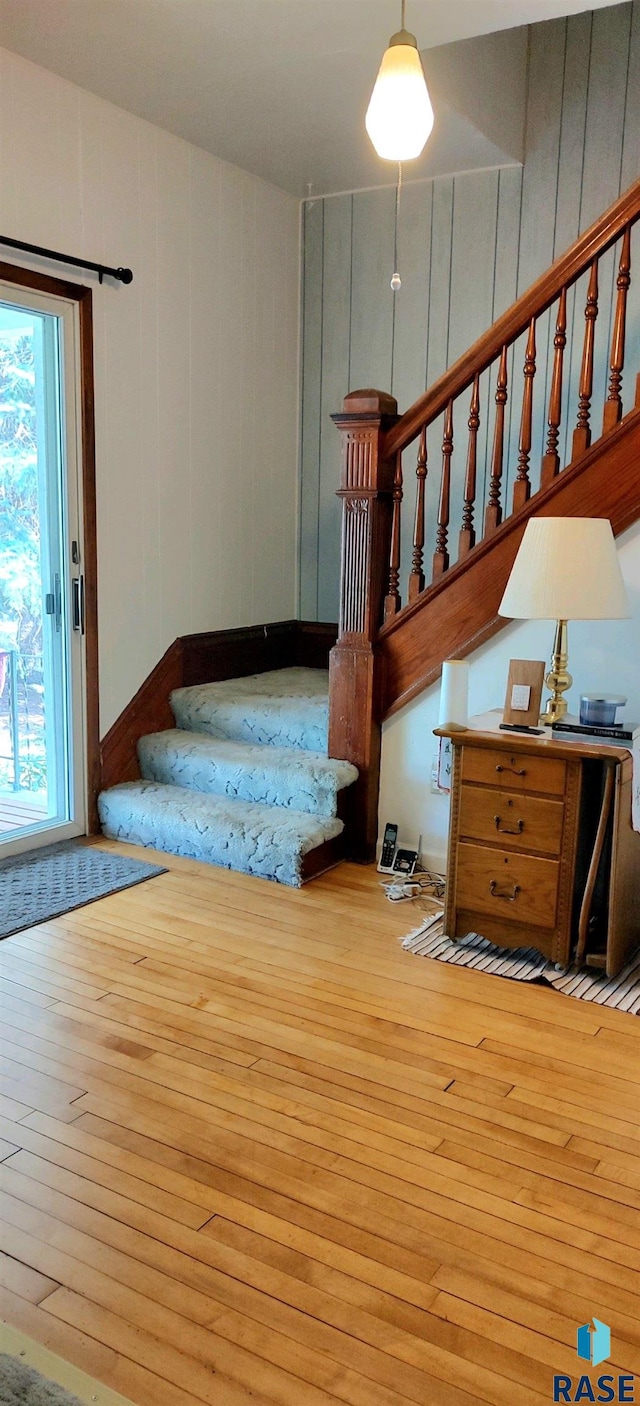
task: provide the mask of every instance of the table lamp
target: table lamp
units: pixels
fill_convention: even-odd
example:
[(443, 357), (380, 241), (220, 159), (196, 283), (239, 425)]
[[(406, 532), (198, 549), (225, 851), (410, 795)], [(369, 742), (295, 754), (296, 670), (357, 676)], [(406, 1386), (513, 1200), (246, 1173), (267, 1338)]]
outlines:
[(537, 517), (528, 522), (498, 611), (500, 615), (515, 619), (548, 619), (557, 621), (550, 672), (544, 680), (551, 693), (541, 718), (542, 723), (550, 726), (562, 719), (567, 711), (567, 702), (563, 695), (574, 682), (568, 671), (568, 621), (572, 619), (590, 620), (624, 618), (630, 615), (629, 603), (620, 568), (611, 525), (607, 518)]

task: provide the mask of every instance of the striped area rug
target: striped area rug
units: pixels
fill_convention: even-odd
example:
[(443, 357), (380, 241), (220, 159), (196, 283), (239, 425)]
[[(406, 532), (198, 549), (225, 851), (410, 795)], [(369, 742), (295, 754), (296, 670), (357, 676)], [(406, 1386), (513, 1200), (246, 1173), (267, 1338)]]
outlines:
[(543, 981), (566, 995), (615, 1008), (634, 1015), (640, 1015), (640, 953), (613, 979), (593, 970), (572, 968), (559, 970), (534, 948), (506, 949), (495, 945), (477, 934), (470, 934), (454, 942), (444, 934), (442, 914), (431, 915), (418, 929), (402, 938), (402, 945), (407, 951), (453, 965), (465, 967), (519, 981)]

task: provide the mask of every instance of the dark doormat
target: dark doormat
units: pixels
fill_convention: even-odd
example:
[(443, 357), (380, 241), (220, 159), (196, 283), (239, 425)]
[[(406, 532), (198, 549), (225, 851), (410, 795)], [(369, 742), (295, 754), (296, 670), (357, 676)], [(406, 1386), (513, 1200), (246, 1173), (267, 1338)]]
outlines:
[(0, 1357), (0, 1406), (83, 1406), (79, 1398), (15, 1358), (3, 1353)]
[(133, 886), (167, 871), (164, 867), (139, 861), (89, 845), (81, 841), (71, 840), (0, 860), (0, 939), (24, 929), (60, 916), (114, 892)]

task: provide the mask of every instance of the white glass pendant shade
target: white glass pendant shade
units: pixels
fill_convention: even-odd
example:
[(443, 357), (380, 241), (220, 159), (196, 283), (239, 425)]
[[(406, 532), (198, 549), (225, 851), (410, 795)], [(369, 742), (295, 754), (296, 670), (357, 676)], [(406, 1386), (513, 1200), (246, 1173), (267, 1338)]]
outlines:
[(392, 37), (382, 60), (365, 119), (366, 129), (378, 156), (398, 163), (420, 156), (433, 127), (434, 114), (415, 37), (402, 29)]

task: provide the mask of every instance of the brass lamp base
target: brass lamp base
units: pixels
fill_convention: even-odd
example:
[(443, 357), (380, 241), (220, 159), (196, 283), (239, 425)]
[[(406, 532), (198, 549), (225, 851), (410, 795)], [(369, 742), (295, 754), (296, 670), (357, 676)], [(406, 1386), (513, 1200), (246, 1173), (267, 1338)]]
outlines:
[(568, 659), (568, 629), (566, 619), (557, 621), (550, 672), (545, 677), (545, 686), (551, 690), (551, 697), (547, 699), (540, 721), (544, 726), (552, 726), (566, 715), (569, 706), (563, 695), (572, 685), (573, 680), (567, 669)]

